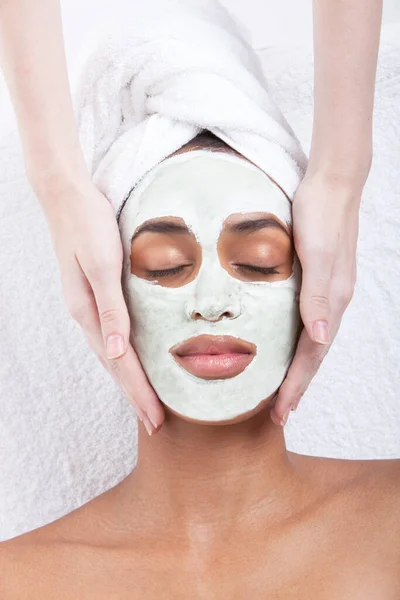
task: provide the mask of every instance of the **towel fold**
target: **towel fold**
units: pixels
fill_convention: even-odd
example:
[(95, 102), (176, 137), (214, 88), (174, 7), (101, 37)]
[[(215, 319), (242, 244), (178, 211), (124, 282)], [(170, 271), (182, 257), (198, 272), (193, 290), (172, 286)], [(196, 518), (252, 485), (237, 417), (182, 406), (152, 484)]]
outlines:
[(257, 55), (251, 46), (244, 31), (217, 0), (148, 0), (145, 7), (132, 7), (125, 17), (125, 24), (110, 24), (96, 36), (86, 51), (86, 58), (73, 76), (74, 107), (86, 162), (95, 184), (110, 200), (117, 214), (124, 200), (131, 190), (150, 169), (206, 128), (254, 163), (276, 181), (291, 199), (304, 172), (306, 158), (293, 131), (269, 95), (266, 80)]

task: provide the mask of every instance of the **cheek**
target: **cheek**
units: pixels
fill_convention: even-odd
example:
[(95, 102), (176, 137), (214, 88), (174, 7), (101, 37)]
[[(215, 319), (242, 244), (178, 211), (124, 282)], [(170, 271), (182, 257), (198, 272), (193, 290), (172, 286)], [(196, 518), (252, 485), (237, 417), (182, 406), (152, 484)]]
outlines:
[(135, 334), (140, 333), (148, 337), (161, 335), (172, 326), (176, 328), (181, 326), (186, 316), (185, 312), (185, 308), (190, 297), (190, 293), (187, 289), (190, 284), (185, 286), (185, 290), (177, 288), (172, 289), (163, 287), (153, 283), (147, 282), (137, 277), (133, 276), (128, 279), (124, 292), (127, 300), (128, 309), (131, 320), (131, 325), (132, 329)]
[(266, 284), (260, 284), (242, 284), (248, 290), (243, 294), (241, 300), (243, 319), (243, 324), (249, 331), (253, 331), (261, 346), (266, 345), (274, 347), (278, 352), (281, 347), (292, 346), (295, 342), (298, 334), (300, 319), (299, 303), (296, 299), (296, 291), (289, 287), (271, 287)]

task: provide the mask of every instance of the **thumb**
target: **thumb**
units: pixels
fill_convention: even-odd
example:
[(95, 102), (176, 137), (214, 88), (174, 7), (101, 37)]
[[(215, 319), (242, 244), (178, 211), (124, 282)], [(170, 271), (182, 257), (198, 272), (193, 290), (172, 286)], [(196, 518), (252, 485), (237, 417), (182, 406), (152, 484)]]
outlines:
[(300, 296), (300, 312), (304, 326), (311, 340), (321, 344), (330, 344), (331, 340), (330, 323), (330, 294), (332, 266), (327, 264), (326, 257), (315, 257), (312, 263), (308, 260), (308, 263), (302, 274), (302, 284)]
[(103, 271), (100, 279), (95, 278), (90, 281), (96, 301), (102, 333), (108, 359), (114, 359), (123, 356), (127, 351), (129, 343), (130, 331), (130, 320), (128, 311), (122, 289), (120, 274), (118, 270)]

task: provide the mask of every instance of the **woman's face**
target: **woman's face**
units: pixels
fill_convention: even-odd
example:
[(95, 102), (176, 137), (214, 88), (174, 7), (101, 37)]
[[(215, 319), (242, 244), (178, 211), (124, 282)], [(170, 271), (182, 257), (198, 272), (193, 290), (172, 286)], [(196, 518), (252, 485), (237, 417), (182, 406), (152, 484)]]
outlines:
[(251, 413), (276, 391), (283, 379), (292, 358), (300, 322), (298, 306), (299, 273), (292, 272), (295, 259), (291, 229), (291, 205), (282, 192), (260, 171), (242, 159), (224, 154), (198, 151), (168, 159), (149, 174), (128, 201), (121, 214), (120, 227), (124, 250), (123, 286), (132, 320), (132, 341), (150, 381), (163, 402), (182, 417), (203, 422), (227, 422)]

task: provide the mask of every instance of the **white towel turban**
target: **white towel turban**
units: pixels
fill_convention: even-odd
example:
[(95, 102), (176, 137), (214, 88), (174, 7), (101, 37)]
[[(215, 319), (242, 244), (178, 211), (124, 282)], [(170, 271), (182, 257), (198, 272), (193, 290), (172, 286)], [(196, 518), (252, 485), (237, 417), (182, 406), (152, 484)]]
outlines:
[(306, 158), (292, 130), (270, 96), (258, 57), (246, 39), (242, 29), (216, 0), (146, 0), (145, 6), (132, 6), (128, 14), (118, 15), (119, 23), (109, 25), (96, 36), (86, 58), (76, 74), (74, 104), (80, 138), (88, 168), (96, 185), (109, 199), (118, 215), (127, 196), (146, 173), (205, 129), (209, 130), (254, 163), (278, 183), (291, 199), (306, 167)]

